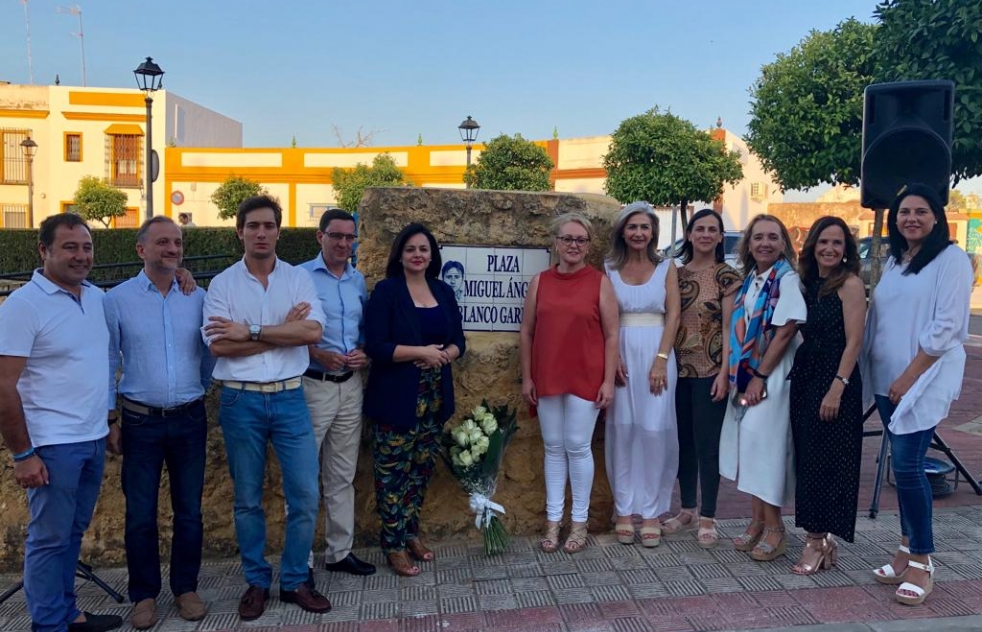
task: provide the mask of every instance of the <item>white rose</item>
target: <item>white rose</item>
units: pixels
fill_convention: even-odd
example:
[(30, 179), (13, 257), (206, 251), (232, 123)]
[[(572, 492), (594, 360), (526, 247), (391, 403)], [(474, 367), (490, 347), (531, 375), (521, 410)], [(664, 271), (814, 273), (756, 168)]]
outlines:
[(486, 414), (487, 410), (484, 406), (478, 406), (473, 409), (472, 414), (475, 419), (480, 419)]
[(460, 462), (463, 467), (467, 467), (474, 464), (474, 459), (470, 451), (465, 450), (460, 453), (459, 458)]
[(471, 449), (472, 453), (475, 448), (480, 450), (480, 453), (483, 454), (488, 450), (490, 441), (488, 437), (485, 436), (480, 438)]
[(459, 428), (451, 433), (454, 440), (461, 448), (467, 447), (468, 441), (468, 434)]
[(479, 428), (469, 434), (469, 444), (472, 445), (476, 444), (479, 440), (485, 436)]
[(474, 431), (473, 430), (477, 428), (477, 424), (471, 419), (467, 419), (459, 426), (463, 431), (469, 434)]
[(498, 429), (498, 425), (495, 419), (489, 416), (485, 418), (481, 425), (482, 429), (487, 435), (491, 435)]

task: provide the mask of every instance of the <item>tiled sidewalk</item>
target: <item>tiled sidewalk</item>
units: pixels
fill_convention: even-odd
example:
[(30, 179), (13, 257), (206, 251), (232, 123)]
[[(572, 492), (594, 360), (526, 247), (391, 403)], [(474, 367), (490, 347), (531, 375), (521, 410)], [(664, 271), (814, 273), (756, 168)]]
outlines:
[[(589, 547), (577, 555), (541, 553), (532, 538), (515, 538), (507, 554), (489, 559), (475, 543), (436, 545), (437, 561), (423, 565), (424, 571), (418, 578), (398, 578), (385, 567), (378, 549), (358, 550), (359, 555), (381, 566), (377, 575), (362, 578), (317, 571), (318, 588), (330, 597), (335, 609), (327, 615), (313, 615), (279, 602), (274, 595), (263, 618), (243, 624), (235, 613), (244, 585), (237, 561), (211, 561), (203, 568), (200, 591), (212, 609), (206, 619), (192, 624), (178, 618), (168, 595), (158, 604), (165, 617), (154, 629), (160, 631), (192, 631), (255, 630), (289, 632), (449, 632), (473, 630), (586, 631), (627, 632), (758, 629), (802, 625), (853, 622), (874, 624), (902, 619), (929, 619), (982, 614), (982, 507), (960, 507), (935, 511), (937, 589), (924, 606), (911, 609), (892, 602), (890, 588), (875, 584), (869, 570), (886, 562), (897, 542), (897, 517), (884, 512), (876, 521), (860, 516), (856, 544), (840, 543), (839, 568), (808, 577), (793, 576), (789, 570), (802, 545), (802, 534), (796, 530), (788, 557), (769, 563), (757, 563), (725, 541), (714, 551), (701, 551), (689, 535), (654, 549), (617, 544), (612, 534), (591, 535)], [(21, 591), (0, 607), (0, 629), (9, 632), (30, 630)], [(80, 588), (82, 609), (128, 615), (129, 605), (118, 605), (92, 584)], [(98, 574), (116, 589), (125, 590), (125, 569), (100, 570)], [(731, 536), (742, 531), (744, 520), (721, 521), (721, 532)], [(0, 576), (0, 589), (18, 578)]]

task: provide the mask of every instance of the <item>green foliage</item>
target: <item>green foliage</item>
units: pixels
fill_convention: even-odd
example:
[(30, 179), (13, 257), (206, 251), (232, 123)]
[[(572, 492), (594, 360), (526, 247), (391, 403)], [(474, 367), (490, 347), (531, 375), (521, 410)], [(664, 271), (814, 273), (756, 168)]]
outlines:
[(872, 53), (877, 27), (848, 19), (829, 32), (813, 31), (788, 53), (778, 54), (777, 59), (763, 67), (761, 75), (750, 90), (752, 100), (746, 142), (783, 190), (809, 188), (822, 183), (856, 185), (860, 176), (863, 91), (873, 80), (874, 61)]
[(469, 187), (479, 189), (529, 191), (546, 191), (551, 190), (549, 175), (554, 166), (545, 149), (531, 141), (525, 140), (519, 133), (512, 136), (503, 134), (488, 142), (474, 163), (466, 171), (464, 179)]
[[(185, 258), (184, 266), (196, 274), (216, 273), (240, 258), (244, 252), (234, 229), (223, 227), (219, 228), (197, 228), (184, 232)], [(99, 282), (119, 281), (135, 275), (142, 266), (135, 249), (137, 229), (93, 230), (94, 261), (98, 265), (133, 264), (113, 269), (96, 269), (88, 276), (91, 280)], [(41, 265), (37, 250), (38, 230), (1, 230), (0, 235), (0, 274), (28, 272)], [(316, 228), (282, 228), (277, 245), (277, 253), (280, 258), (294, 265), (314, 258), (320, 250), (316, 237)], [(188, 258), (205, 255), (224, 255), (219, 258), (197, 261)]]
[(979, 194), (973, 193), (965, 194), (958, 190), (952, 189), (949, 193), (949, 199), (947, 207), (947, 211), (958, 212), (965, 212), (982, 210), (982, 198)]
[(268, 190), (255, 181), (232, 174), (214, 191), (210, 199), (219, 209), (218, 217), (222, 219), (231, 219), (236, 217), (239, 204), (247, 198), (259, 195), (268, 195)]
[(950, 79), (956, 83), (952, 156), (954, 184), (961, 179), (982, 175), (982, 47), (982, 2), (961, 0), (887, 0), (880, 2), (874, 13), (881, 23), (876, 35), (874, 53), (876, 60), (875, 77), (877, 81), (893, 81), (923, 79)]
[(124, 192), (109, 184), (106, 180), (93, 176), (84, 176), (79, 182), (73, 201), (76, 207), (76, 212), (88, 221), (98, 221), (108, 228), (113, 217), (125, 216), (128, 197)]
[(680, 205), (683, 210), (691, 200), (713, 201), (723, 193), (724, 184), (734, 184), (743, 178), (742, 167), (737, 152), (727, 152), (722, 142), (712, 139), (709, 133), (699, 130), (691, 123), (668, 112), (661, 114), (656, 106), (647, 112), (624, 120), (613, 134), (609, 150), (603, 161), (607, 174), (605, 189), (609, 195), (624, 203), (641, 200), (657, 205)]
[(370, 167), (359, 162), (353, 169), (334, 168), (332, 175), (334, 188), (338, 207), (350, 213), (355, 213), (362, 198), (365, 188), (373, 187), (412, 186), (389, 153), (384, 153), (375, 156)]

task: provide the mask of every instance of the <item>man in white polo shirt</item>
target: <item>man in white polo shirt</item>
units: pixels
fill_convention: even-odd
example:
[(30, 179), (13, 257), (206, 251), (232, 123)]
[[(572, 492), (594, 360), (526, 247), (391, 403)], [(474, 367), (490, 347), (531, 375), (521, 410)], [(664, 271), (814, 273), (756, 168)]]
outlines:
[(0, 306), (0, 432), (14, 462), (14, 478), (27, 492), (30, 520), (25, 548), (24, 589), (34, 632), (101, 632), (122, 626), (121, 616), (84, 613), (77, 608), (74, 584), (83, 533), (90, 523), (102, 480), (106, 448), (108, 396), (104, 381), (109, 369), (107, 349), (109, 341), (103, 306), (103, 292), (85, 280), (93, 264), (93, 249), (90, 231), (81, 216), (65, 213), (46, 218), (39, 228), (39, 250), (44, 268), (35, 271), (30, 282), (14, 292)]
[(308, 369), (308, 345), (320, 341), (325, 318), (309, 273), (276, 258), (275, 247), (282, 219), (280, 204), (268, 196), (255, 196), (244, 201), (237, 210), (236, 229), (245, 251), (244, 258), (213, 278), (204, 303), (204, 337), (217, 361), (213, 376), (222, 381), (220, 419), (235, 495), (234, 516), (243, 570), (248, 587), (237, 609), (242, 620), (252, 620), (262, 616), (272, 580), (272, 568), (264, 558), (266, 525), (262, 507), (268, 442), (272, 444), (281, 465), (284, 496), (289, 507), (280, 573), (280, 599), (314, 613), (330, 611), (329, 600), (304, 583), (308, 576), (307, 559), (312, 544), (319, 507), (318, 460), (315, 440), (303, 393), (301, 375)]

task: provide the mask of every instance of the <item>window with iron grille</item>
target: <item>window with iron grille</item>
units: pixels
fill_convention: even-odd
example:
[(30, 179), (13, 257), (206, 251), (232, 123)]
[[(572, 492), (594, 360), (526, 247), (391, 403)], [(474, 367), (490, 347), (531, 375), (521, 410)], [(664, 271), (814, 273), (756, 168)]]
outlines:
[(143, 137), (139, 135), (115, 134), (106, 134), (106, 177), (111, 185), (118, 187), (138, 188), (142, 186), (141, 172), (142, 168), (142, 145)]
[(21, 143), (30, 135), (30, 130), (18, 129), (0, 128), (0, 184), (27, 184), (28, 176), (27, 163)]
[(79, 133), (65, 133), (65, 161), (70, 162), (81, 162), (82, 158), (82, 135)]
[(24, 204), (0, 204), (0, 215), (2, 215), (2, 227), (11, 229), (22, 228), (27, 228), (27, 221), (28, 205)]

